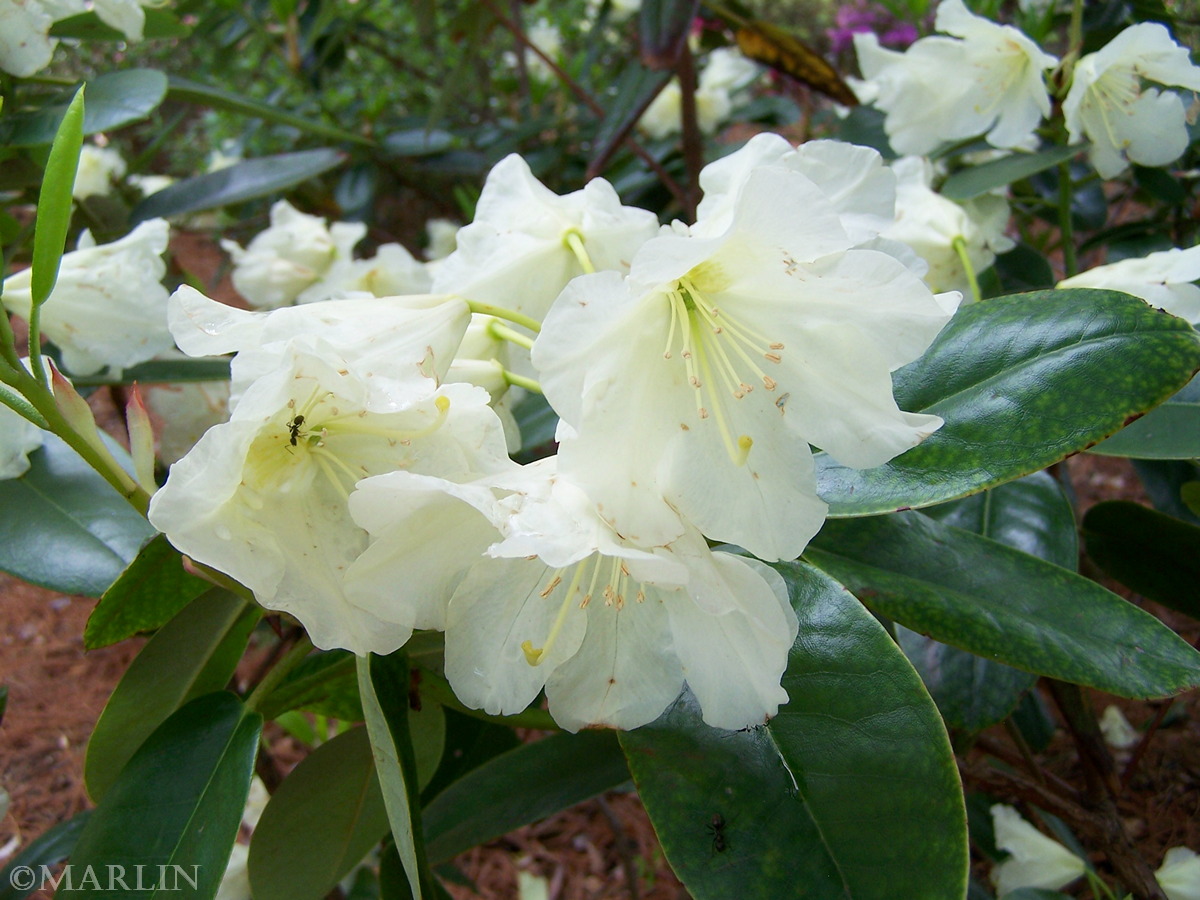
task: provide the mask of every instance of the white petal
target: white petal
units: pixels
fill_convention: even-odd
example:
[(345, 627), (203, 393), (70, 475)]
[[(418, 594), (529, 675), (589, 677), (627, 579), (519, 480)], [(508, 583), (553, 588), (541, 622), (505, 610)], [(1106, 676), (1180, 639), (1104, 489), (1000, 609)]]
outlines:
[(1010, 806), (995, 804), (991, 808), (997, 847), (1012, 855), (993, 870), (991, 876), (999, 897), (1024, 887), (1058, 890), (1083, 875), (1086, 869), (1084, 861), (1057, 842), (1045, 836), (1024, 819)]
[(1169, 900), (1200, 900), (1200, 856), (1188, 848), (1180, 846), (1171, 848), (1165, 854), (1162, 866), (1155, 873), (1156, 879)]

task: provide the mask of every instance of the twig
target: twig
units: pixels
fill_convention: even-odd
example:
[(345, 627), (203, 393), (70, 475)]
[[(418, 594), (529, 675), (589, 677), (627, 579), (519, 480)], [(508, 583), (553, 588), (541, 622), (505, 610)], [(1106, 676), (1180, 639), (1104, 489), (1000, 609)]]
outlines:
[(1163, 719), (1174, 703), (1176, 698), (1172, 697), (1162, 704), (1151, 723), (1139, 742), (1132, 756), (1121, 775), (1121, 788), (1125, 788), (1135, 773), (1155, 734)]

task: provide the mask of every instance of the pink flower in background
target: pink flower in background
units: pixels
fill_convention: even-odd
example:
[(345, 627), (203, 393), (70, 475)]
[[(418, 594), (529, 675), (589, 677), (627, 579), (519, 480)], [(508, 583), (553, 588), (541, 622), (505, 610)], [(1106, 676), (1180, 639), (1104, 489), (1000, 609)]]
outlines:
[(826, 31), (831, 47), (831, 52), (836, 55), (850, 50), (853, 45), (853, 34), (875, 31), (882, 45), (904, 49), (919, 37), (915, 24), (898, 20), (883, 6), (867, 2), (859, 2), (839, 7), (835, 17), (835, 27)]

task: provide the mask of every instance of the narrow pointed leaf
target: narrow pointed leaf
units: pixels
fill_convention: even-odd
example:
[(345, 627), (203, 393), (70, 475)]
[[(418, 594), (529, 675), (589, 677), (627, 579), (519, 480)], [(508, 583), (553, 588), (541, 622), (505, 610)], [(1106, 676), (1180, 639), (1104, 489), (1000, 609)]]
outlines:
[(842, 582), (873, 610), (917, 632), (1010, 666), (1128, 697), (1163, 697), (1200, 685), (1200, 654), (1154, 617), (1084, 577), (995, 542), (912, 512), (828, 523), (806, 553), (807, 558)]
[(317, 747), (296, 766), (273, 794), (255, 828), (250, 847), (249, 876), (255, 900), (322, 900), (388, 832), (388, 820), (366, 730), (361, 727), (343, 733)]
[(468, 849), (588, 799), (628, 781), (629, 772), (614, 734), (608, 731), (587, 731), (576, 734), (558, 734), (511, 750), (482, 764), (449, 786), (430, 802), (424, 814), (428, 854), (433, 862), (443, 862)]
[[(110, 485), (59, 437), (46, 433), (42, 447), (30, 454), (31, 469), (20, 478), (0, 481), (0, 508), (20, 512), (0, 518), (0, 568), (26, 581), (65, 593), (100, 597), (136, 557), (142, 545), (156, 532)], [(108, 447), (120, 460), (128, 457), (113, 441)]]
[(113, 644), (140, 632), (155, 630), (165, 624), (189, 602), (210, 589), (212, 584), (184, 571), (181, 554), (171, 546), (163, 535), (159, 535), (144, 546), (138, 556), (104, 594), (87, 621), (84, 632), (84, 645), (88, 650)]
[(1157, 511), (1128, 501), (1108, 501), (1093, 506), (1084, 517), (1082, 528), (1088, 554), (1106, 573), (1143, 596), (1200, 620), (1200, 528)]
[(249, 634), (260, 615), (258, 608), (217, 588), (184, 608), (143, 647), (109, 698), (89, 741), (83, 770), (90, 797), (100, 802), (143, 742), (172, 713), (191, 699), (226, 687), (247, 644)]
[(732, 733), (703, 725), (696, 700), (687, 692), (656, 723), (619, 735), (640, 793), (671, 865), (697, 900), (737, 897), (741, 900), (803, 896), (812, 900), (894, 900), (899, 897), (958, 900), (966, 893), (968, 860), (965, 811), (956, 767), (941, 719), (915, 672), (877, 621), (839, 585), (801, 562), (777, 565), (788, 584), (801, 626), (783, 681), (791, 699), (766, 726)]
[(940, 415), (946, 424), (926, 441), (878, 468), (858, 470), (839, 465), (824, 453), (817, 454), (818, 491), (830, 505), (831, 516), (858, 516), (931, 505), (979, 491), (1044, 468), (1115, 433), (1130, 419), (1161, 403), (1185, 385), (1200, 366), (1200, 336), (1184, 321), (1164, 314), (1127, 295), (1111, 291), (1080, 289), (1038, 292), (992, 299), (960, 309), (922, 358), (893, 374), (896, 400), (903, 410)]
[(177, 182), (143, 200), (131, 213), (131, 219), (135, 223), (158, 217), (171, 217), (272, 195), (338, 167), (348, 158), (342, 151), (324, 148), (247, 160), (223, 169)]
[[(108, 873), (112, 866), (124, 866), (125, 884), (99, 877), (99, 889), (88, 890), (88, 897), (127, 900), (133, 891), (134, 876), (140, 865), (150, 887), (133, 895), (161, 900), (182, 895), (213, 897), (221, 881), (240, 823), (248, 792), (262, 726), (262, 716), (248, 711), (234, 694), (219, 692), (197, 698), (170, 716), (146, 741), (90, 817), (71, 856), (72, 869), (83, 874), (90, 865), (97, 873)], [(167, 878), (156, 879), (161, 866), (166, 867)]]
[(29, 869), (40, 874), (42, 866), (52, 867), (70, 856), (91, 814), (91, 810), (85, 810), (54, 826), (31, 842), (0, 871), (0, 900), (22, 900), (34, 892), (38, 879), (33, 880), (28, 889), (17, 888), (21, 878), (16, 869)]
[(31, 293), (33, 307), (39, 307), (48, 299), (55, 285), (73, 210), (72, 192), (81, 151), (85, 110), (84, 88), (80, 87), (65, 111), (52, 143), (39, 196), (32, 255)]
[[(87, 81), (87, 110), (83, 122), (83, 133), (87, 135), (113, 130), (145, 118), (160, 105), (166, 93), (167, 79), (163, 73), (149, 69), (127, 69), (100, 75)], [(29, 113), (16, 113), (0, 121), (0, 144), (15, 146), (38, 146), (50, 144), (54, 138), (63, 115), (71, 100), (72, 92), (57, 102)]]
[(940, 188), (940, 193), (951, 200), (962, 201), (969, 200), (1051, 168), (1076, 156), (1087, 148), (1086, 144), (1065, 147), (1055, 147), (1034, 153), (1014, 153), (992, 161), (960, 170), (949, 176)]

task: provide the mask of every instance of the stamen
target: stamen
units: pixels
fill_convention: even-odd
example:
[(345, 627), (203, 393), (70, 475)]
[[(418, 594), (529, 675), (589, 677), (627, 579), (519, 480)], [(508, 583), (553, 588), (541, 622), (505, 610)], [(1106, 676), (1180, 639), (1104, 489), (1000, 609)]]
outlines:
[(563, 236), (563, 243), (574, 255), (585, 274), (593, 274), (596, 270), (584, 245), (584, 237), (578, 229), (573, 228), (566, 231)]

